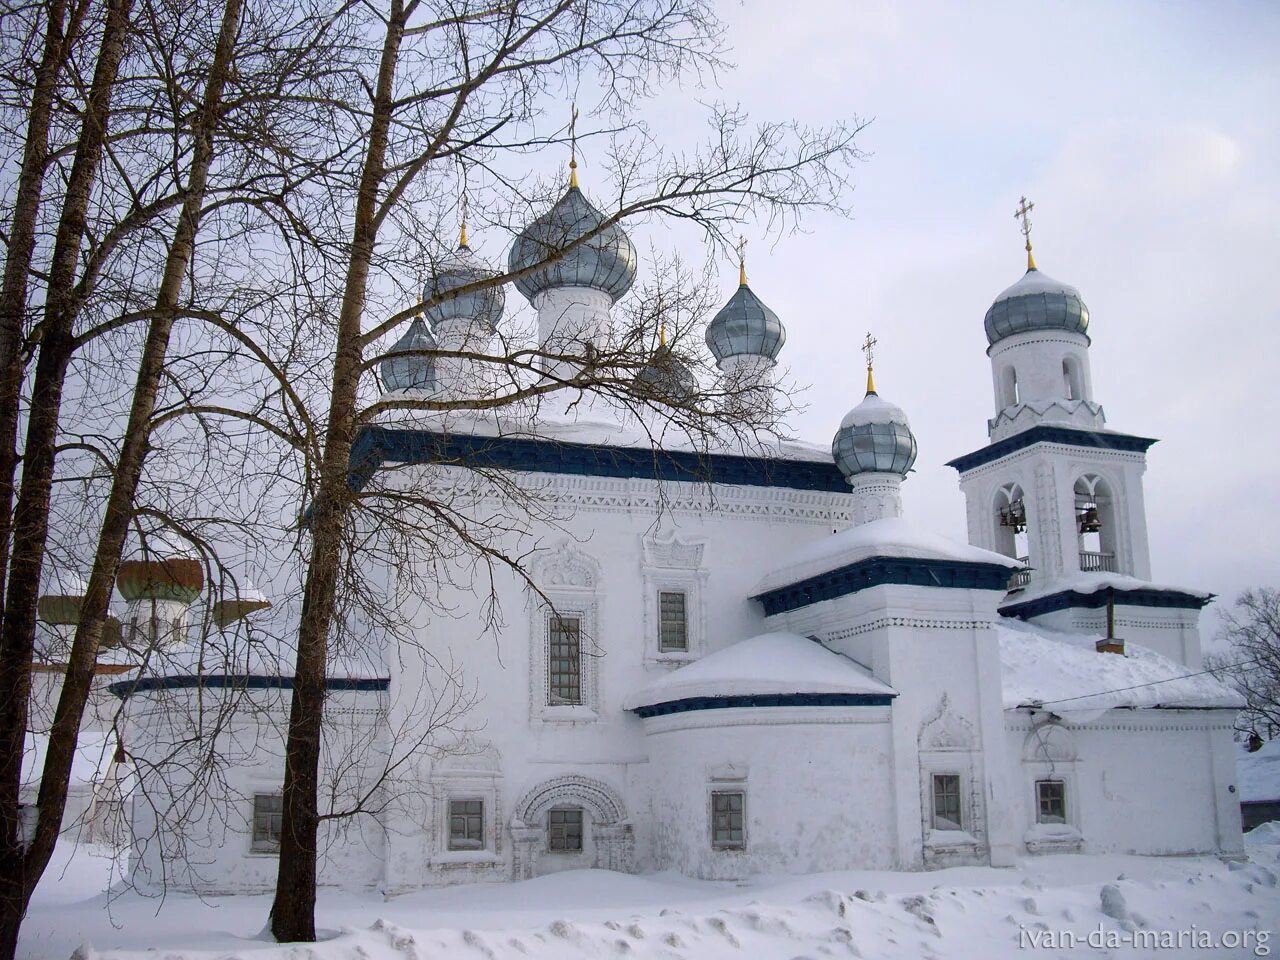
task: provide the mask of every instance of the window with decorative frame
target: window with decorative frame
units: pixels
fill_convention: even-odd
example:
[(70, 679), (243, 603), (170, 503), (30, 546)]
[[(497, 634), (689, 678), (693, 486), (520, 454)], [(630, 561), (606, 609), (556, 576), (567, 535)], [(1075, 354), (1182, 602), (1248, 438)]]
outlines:
[(553, 853), (582, 853), (583, 847), (584, 810), (579, 807), (562, 807), (549, 810), (547, 816), (547, 851)]
[(449, 803), (449, 821), (448, 850), (480, 850), (485, 848), (484, 809), (484, 801), (478, 798), (456, 799), (450, 798)]
[(649, 662), (687, 662), (702, 656), (705, 628), (702, 594), (708, 574), (702, 565), (704, 542), (681, 539), (673, 530), (665, 533), (641, 537), (644, 602), (645, 659)]
[(252, 853), (279, 854), (283, 812), (283, 796), (279, 793), (254, 793), (253, 801), (251, 848)]
[(602, 574), (598, 562), (567, 540), (551, 548), (539, 551), (530, 564), (533, 581), (539, 585), (539, 592), (530, 591), (530, 719), (545, 722), (593, 722), (599, 720), (599, 661), (603, 652), (599, 636)]

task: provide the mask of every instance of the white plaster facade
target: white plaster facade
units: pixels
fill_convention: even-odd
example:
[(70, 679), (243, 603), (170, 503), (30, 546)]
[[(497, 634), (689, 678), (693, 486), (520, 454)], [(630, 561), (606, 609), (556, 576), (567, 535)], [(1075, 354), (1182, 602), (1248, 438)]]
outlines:
[[(1019, 857), (1053, 851), (1240, 854), (1230, 733), (1235, 696), (1211, 680), (1184, 690), (1181, 677), (1199, 664), (1198, 596), (1171, 591), (1153, 599), (1142, 490), (1145, 457), (1133, 442), (1111, 443), (1093, 394), (1084, 333), (1017, 333), (991, 348), (997, 412), (981, 462), (961, 467), (971, 546), (916, 531), (901, 518), (900, 474), (864, 473), (842, 489), (828, 450), (794, 444), (723, 453), (756, 479), (702, 483), (609, 473), (615, 459), (644, 446), (629, 424), (546, 421), (519, 430), (562, 455), (566, 446), (587, 451), (572, 470), (512, 462), (507, 479), (541, 506), (534, 512), (465, 467), (397, 462), (384, 482), (446, 494), (462, 515), (505, 518), (489, 547), (525, 561), (531, 584), (505, 568), (483, 569), (467, 556), (430, 571), (440, 586), (430, 603), (404, 597), (414, 642), (386, 652), (385, 688), (335, 692), (330, 727), (362, 748), (327, 751), (329, 782), (372, 777), (428, 694), (454, 683), (442, 664), (456, 665), (481, 699), (381, 789), (372, 813), (335, 825), (326, 837), (321, 882), (375, 886), (391, 894), (440, 883), (516, 880), (583, 866), (633, 872), (673, 868), (705, 879), (857, 868), (922, 869), (963, 863), (1009, 865)], [(227, 768), (225, 801), (185, 817), (182, 838), (138, 850), (137, 869), (201, 891), (265, 889), (275, 870), (270, 856), (252, 850), (253, 796), (280, 784), (279, 739), (287, 695), (275, 689), (245, 696), (220, 736), (255, 747)], [(194, 692), (160, 687), (130, 696), (130, 738), (148, 800), (133, 807), (140, 837), (151, 833), (154, 806), (186, 803), (180, 783), (147, 776), (189, 722)], [(1107, 708), (1082, 714), (1066, 697), (1036, 693), (1036, 670), (1054, 671), (1053, 658), (1015, 667), (1000, 643), (1001, 626), (1011, 612), (1032, 624), (1047, 649), (1073, 653), (1080, 695), (1122, 692)], [(604, 290), (562, 285), (534, 297), (544, 346), (608, 338), (611, 298)], [(1125, 700), (1115, 657), (1079, 637), (1105, 627), (1106, 610), (1090, 600), (1103, 588), (1113, 601), (1113, 623), (1152, 682), (1182, 691), (1163, 700)], [(1083, 478), (1102, 513), (1103, 542), (1115, 558), (1110, 581), (1082, 579), (1079, 484)], [(1026, 510), (1031, 579), (1006, 591), (1019, 565), (1016, 541), (1002, 537), (999, 512), (1014, 487)], [(683, 596), (683, 647), (662, 647), (660, 594)], [(733, 367), (767, 382), (773, 358), (747, 357)], [(677, 695), (665, 678), (696, 667), (702, 680)], [(787, 670), (799, 642), (819, 660), (809, 672)], [(1043, 425), (1077, 431), (1023, 444), (1018, 438)], [(496, 445), (506, 430), (474, 422)], [(398, 429), (440, 430), (424, 418)], [(188, 865), (176, 871), (165, 865), (180, 852)]]

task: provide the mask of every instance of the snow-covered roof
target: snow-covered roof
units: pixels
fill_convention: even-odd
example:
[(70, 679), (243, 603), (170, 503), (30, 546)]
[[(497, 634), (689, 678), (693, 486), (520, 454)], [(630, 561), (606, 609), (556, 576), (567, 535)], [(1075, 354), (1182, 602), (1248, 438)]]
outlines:
[(858, 525), (823, 538), (792, 553), (756, 584), (751, 595), (757, 595), (875, 557), (893, 557), (998, 564), (1014, 569), (1020, 566), (1017, 561), (1000, 554), (957, 542), (920, 529), (901, 518), (885, 518)]
[(536, 421), (495, 417), (483, 413), (451, 412), (446, 416), (432, 412), (397, 411), (394, 416), (378, 419), (379, 426), (415, 430), (444, 431), (461, 435), (534, 439), (617, 447), (686, 451), (748, 457), (832, 463), (830, 446), (774, 437), (762, 432), (752, 439), (726, 438), (721, 442), (706, 442), (705, 438), (692, 438), (675, 424), (623, 424), (603, 410), (576, 416), (572, 419), (550, 416), (544, 409)]
[[(70, 773), (70, 786), (89, 785), (102, 780), (114, 759), (116, 748), (116, 737), (111, 732), (95, 731), (80, 731)], [(49, 738), (47, 733), (26, 733), (21, 778), (22, 783), (28, 785), (38, 784), (42, 776)]]
[(1245, 744), (1240, 744), (1237, 756), (1238, 786), (1241, 801), (1280, 801), (1280, 740), (1269, 740), (1257, 751), (1250, 753)]
[(1238, 693), (1209, 674), (1189, 668), (1163, 655), (1127, 640), (1124, 655), (1097, 652), (1095, 645), (1100, 637), (1063, 632), (1006, 618), (997, 625), (1001, 665), (1004, 708), (1041, 707), (1068, 718), (1073, 713), (1083, 716), (1114, 707), (1154, 708), (1161, 707), (1240, 708), (1244, 703)]
[(1078, 289), (1071, 285), (1057, 280), (1036, 269), (1026, 271), (1024, 275), (998, 295), (993, 302), (997, 303), (1015, 297), (1037, 294), (1061, 294), (1078, 297), (1080, 296)]
[(645, 706), (693, 698), (789, 694), (863, 694), (891, 696), (896, 692), (853, 661), (824, 647), (818, 642), (796, 634), (778, 632), (760, 635), (738, 642), (667, 674), (626, 699), (624, 708), (630, 710)]
[(1041, 581), (1033, 581), (1029, 587), (1016, 595), (1012, 602), (1021, 603), (1044, 596), (1070, 591), (1086, 595), (1110, 588), (1120, 591), (1143, 590), (1186, 594), (1208, 600), (1212, 594), (1183, 587), (1159, 584), (1118, 573), (1100, 572), (1078, 572)]
[(841, 423), (841, 429), (864, 424), (887, 424), (891, 423), (908, 424), (907, 418), (901, 407), (880, 397), (877, 393), (870, 393), (847, 413)]

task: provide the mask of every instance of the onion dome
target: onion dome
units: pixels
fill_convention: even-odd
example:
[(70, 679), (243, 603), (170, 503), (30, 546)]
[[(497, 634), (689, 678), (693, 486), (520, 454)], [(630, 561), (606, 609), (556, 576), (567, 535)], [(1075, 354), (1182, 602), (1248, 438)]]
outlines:
[(1000, 294), (985, 315), (985, 330), (990, 345), (1018, 333), (1039, 330), (1063, 330), (1087, 335), (1089, 312), (1078, 290), (1074, 287), (1048, 277), (1032, 265), (1023, 277)]
[(636, 373), (636, 380), (642, 393), (670, 401), (685, 401), (698, 392), (698, 383), (696, 377), (686, 364), (676, 356), (665, 342), (665, 338), (647, 363)]
[(844, 417), (832, 444), (832, 453), (837, 465), (848, 480), (865, 473), (893, 473), (904, 477), (914, 464), (917, 454), (917, 444), (903, 409), (877, 396), (872, 372), (868, 367), (868, 387), (866, 397)]
[(392, 346), (380, 365), (384, 386), (387, 391), (404, 390), (432, 390), (436, 384), (435, 364), (433, 358), (417, 351), (429, 351), (437, 348), (437, 341), (420, 315), (411, 322), (404, 336)]
[(40, 619), (49, 625), (74, 625), (78, 623), (82, 604), (87, 590), (87, 584), (79, 578), (72, 575), (60, 575), (50, 591), (38, 597), (37, 610)]
[(508, 270), (514, 273), (545, 263), (544, 267), (517, 279), (514, 286), (530, 301), (546, 290), (563, 287), (584, 287), (604, 291), (615, 302), (629, 290), (635, 280), (638, 262), (635, 248), (626, 233), (616, 223), (605, 227), (572, 249), (562, 253), (566, 248), (598, 228), (607, 218), (590, 203), (579, 188), (574, 170), (569, 189), (553, 207), (526, 227), (513, 244), (508, 259)]
[(754, 294), (748, 286), (745, 266), (740, 263), (740, 284), (736, 292), (712, 319), (706, 331), (706, 342), (718, 364), (733, 356), (763, 356), (775, 361), (785, 343), (786, 335), (784, 326), (776, 314)]
[(269, 599), (249, 581), (243, 581), (233, 594), (227, 594), (213, 604), (212, 615), (215, 622), (220, 629), (255, 612), (270, 608), (272, 605)]
[(200, 595), (204, 584), (204, 567), (200, 560), (191, 555), (187, 547), (162, 536), (151, 537), (148, 543), (149, 555), (148, 559), (125, 561), (119, 565), (117, 576), (117, 589), (126, 600), (170, 600), (190, 604)]
[[(426, 309), (426, 315), (432, 327), (455, 320), (477, 321), (483, 324), (489, 333), (495, 332), (505, 307), (505, 292), (502, 286), (495, 285), (436, 303)], [(470, 249), (465, 221), (462, 226), (459, 247), (441, 263), (436, 273), (426, 284), (423, 291), (423, 302), (430, 302), (451, 291), (496, 276), (497, 272)]]

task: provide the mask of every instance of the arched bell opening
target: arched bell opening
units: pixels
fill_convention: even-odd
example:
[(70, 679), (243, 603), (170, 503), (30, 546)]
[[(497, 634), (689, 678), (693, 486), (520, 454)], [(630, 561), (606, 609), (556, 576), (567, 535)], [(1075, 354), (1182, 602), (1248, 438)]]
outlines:
[(1018, 483), (1009, 483), (1001, 486), (996, 493), (993, 515), (994, 527), (994, 542), (996, 551), (1022, 563), (1023, 569), (1015, 572), (1011, 578), (1009, 589), (1020, 589), (1029, 581), (1030, 567), (1027, 507), (1023, 490)]
[(1106, 480), (1090, 473), (1079, 478), (1074, 485), (1075, 517), (1078, 538), (1080, 567), (1082, 572), (1118, 572), (1118, 526), (1114, 494)]

